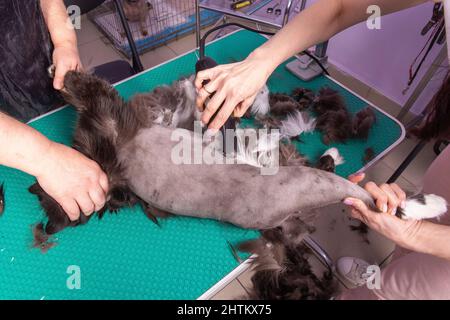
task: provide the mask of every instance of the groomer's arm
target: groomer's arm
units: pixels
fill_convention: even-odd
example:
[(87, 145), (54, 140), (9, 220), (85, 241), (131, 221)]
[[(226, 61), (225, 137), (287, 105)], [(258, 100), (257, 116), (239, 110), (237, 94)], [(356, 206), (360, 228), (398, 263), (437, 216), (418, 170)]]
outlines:
[(62, 0), (40, 0), (41, 8), (54, 46), (53, 59), (53, 63), (56, 67), (55, 72), (55, 76), (53, 85), (55, 89), (60, 90), (63, 88), (63, 82), (64, 76), (68, 71), (81, 69), (81, 64), (78, 51), (76, 35), (73, 27), (71, 23), (68, 23), (68, 16), (65, 5)]
[(108, 188), (108, 179), (97, 164), (73, 149), (51, 141), (34, 129), (0, 112), (0, 164), (21, 170), (36, 177), (42, 188), (61, 205), (72, 221), (78, 219), (81, 210), (88, 215), (104, 206), (105, 200), (105, 194)]
[[(223, 107), (210, 125), (211, 129), (219, 129), (233, 112), (235, 116), (241, 117), (252, 103), (257, 93), (277, 66), (290, 57), (316, 44), (327, 40), (337, 33), (351, 26), (368, 18), (367, 9), (369, 5), (378, 5), (384, 15), (426, 2), (425, 0), (320, 0), (300, 13), (274, 36), (268, 41), (249, 55), (247, 59), (241, 62), (219, 66), (199, 73), (195, 83), (198, 90), (197, 106), (201, 109), (209, 93), (216, 92), (203, 114), (202, 121), (207, 124), (218, 108), (224, 103)], [(211, 80), (206, 86), (202, 88), (203, 80)]]

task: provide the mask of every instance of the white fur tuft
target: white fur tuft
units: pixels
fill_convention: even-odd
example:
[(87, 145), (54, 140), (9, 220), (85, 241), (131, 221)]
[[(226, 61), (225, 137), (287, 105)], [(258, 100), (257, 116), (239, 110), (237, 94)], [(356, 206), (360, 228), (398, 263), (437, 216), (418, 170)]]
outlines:
[(257, 167), (271, 167), (278, 164), (278, 160), (276, 152), (278, 152), (280, 137), (278, 133), (270, 133), (267, 135), (262, 135), (259, 139), (251, 140), (246, 144), (246, 137), (245, 130), (237, 130), (236, 135), (237, 145), (235, 158), (239, 164), (246, 164)]
[(441, 197), (434, 194), (428, 194), (424, 196), (425, 204), (415, 198), (408, 199), (404, 209), (402, 209), (403, 217), (405, 219), (409, 219), (420, 220), (425, 219), (438, 218), (447, 212), (447, 203), (445, 199)]
[(265, 115), (269, 112), (270, 108), (269, 101), (269, 90), (268, 88), (265, 84), (264, 86), (257, 95), (251, 107), (250, 111), (252, 115)]
[(316, 123), (314, 118), (311, 118), (308, 113), (296, 111), (295, 113), (288, 115), (287, 119), (282, 121), (280, 128), (281, 137), (283, 138), (298, 137), (301, 133), (313, 131)]
[(340, 154), (337, 148), (334, 147), (329, 149), (328, 149), (322, 156), (330, 155), (333, 159), (336, 167), (337, 166), (343, 164), (345, 161), (343, 157)]

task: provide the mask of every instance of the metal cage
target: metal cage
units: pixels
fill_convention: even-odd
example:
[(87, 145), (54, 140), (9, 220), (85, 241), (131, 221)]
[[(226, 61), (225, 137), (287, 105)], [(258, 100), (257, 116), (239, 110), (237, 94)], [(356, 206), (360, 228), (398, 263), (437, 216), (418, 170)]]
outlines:
[[(194, 32), (196, 20), (195, 17), (195, 1), (191, 0), (140, 0), (129, 3), (125, 0), (120, 0), (124, 9), (125, 15), (139, 54), (143, 53), (156, 47), (163, 45), (169, 41), (186, 34)], [(109, 0), (87, 14), (89, 18), (112, 43), (115, 47), (127, 57), (131, 57), (131, 49), (115, 5), (112, 0)], [(201, 14), (201, 23), (202, 27), (215, 23), (223, 15), (202, 9)], [(140, 5), (140, 7), (131, 7)]]

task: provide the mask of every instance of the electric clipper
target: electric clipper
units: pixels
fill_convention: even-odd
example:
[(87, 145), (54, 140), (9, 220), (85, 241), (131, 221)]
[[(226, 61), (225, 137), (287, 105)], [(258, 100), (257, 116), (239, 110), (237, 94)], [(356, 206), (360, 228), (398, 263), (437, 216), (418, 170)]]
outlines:
[[(236, 144), (234, 140), (233, 146), (227, 146), (226, 141), (226, 130), (236, 130), (236, 121), (234, 117), (230, 116), (225, 123), (220, 129), (222, 136), (223, 141), (222, 142), (223, 150), (225, 155), (229, 153), (234, 152)], [(218, 65), (216, 61), (209, 57), (205, 56), (205, 57), (199, 59), (196, 64), (195, 67), (196, 74), (201, 71), (212, 68)], [(221, 105), (216, 111), (209, 121), (207, 125), (204, 129), (205, 131), (217, 115), (223, 105)], [(204, 80), (201, 86), (205, 86), (210, 80)], [(215, 93), (212, 93), (205, 103), (209, 102), (209, 99), (213, 97)]]

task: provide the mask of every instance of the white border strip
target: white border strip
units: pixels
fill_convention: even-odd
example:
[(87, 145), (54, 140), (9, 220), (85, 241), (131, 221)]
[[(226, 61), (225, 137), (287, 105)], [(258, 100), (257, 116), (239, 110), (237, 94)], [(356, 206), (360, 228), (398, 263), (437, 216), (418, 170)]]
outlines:
[(223, 278), (204, 293), (199, 297), (198, 296), (197, 300), (209, 300), (212, 298), (234, 280), (251, 267), (252, 258), (255, 255), (253, 255), (241, 263), (234, 269)]

